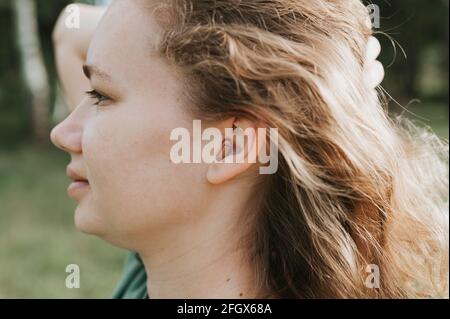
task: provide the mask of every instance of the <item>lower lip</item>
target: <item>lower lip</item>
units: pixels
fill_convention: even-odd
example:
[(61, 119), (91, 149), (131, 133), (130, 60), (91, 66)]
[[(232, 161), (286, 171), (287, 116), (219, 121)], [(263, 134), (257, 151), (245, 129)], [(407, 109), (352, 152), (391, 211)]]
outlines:
[(89, 190), (90, 186), (88, 182), (84, 181), (76, 181), (72, 183), (71, 183), (68, 188), (67, 191), (68, 195), (73, 198), (78, 198)]

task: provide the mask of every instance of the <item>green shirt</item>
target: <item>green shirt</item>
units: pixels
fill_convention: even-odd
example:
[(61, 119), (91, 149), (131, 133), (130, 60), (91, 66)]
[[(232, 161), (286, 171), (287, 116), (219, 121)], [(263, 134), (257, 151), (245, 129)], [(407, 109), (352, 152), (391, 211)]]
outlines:
[(142, 261), (137, 253), (131, 252), (126, 261), (122, 276), (114, 293), (112, 297), (114, 299), (148, 299), (147, 288), (147, 277), (145, 269)]

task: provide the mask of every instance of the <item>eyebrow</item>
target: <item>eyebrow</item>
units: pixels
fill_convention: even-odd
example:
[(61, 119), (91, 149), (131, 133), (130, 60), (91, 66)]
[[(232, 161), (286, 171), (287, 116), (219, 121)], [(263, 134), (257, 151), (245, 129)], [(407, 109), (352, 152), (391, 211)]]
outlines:
[(101, 70), (97, 67), (94, 65), (84, 64), (82, 68), (83, 70), (83, 72), (88, 79), (91, 79), (91, 77), (94, 73), (97, 76), (106, 80), (111, 80), (111, 77), (105, 72)]

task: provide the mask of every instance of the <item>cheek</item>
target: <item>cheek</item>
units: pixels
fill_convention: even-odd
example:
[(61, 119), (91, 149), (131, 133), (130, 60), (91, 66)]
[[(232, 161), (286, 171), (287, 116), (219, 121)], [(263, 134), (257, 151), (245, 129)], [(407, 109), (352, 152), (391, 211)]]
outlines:
[(92, 195), (92, 205), (96, 215), (111, 232), (132, 233), (145, 232), (150, 228), (179, 222), (199, 208), (206, 186), (206, 180), (202, 178), (206, 169), (203, 165), (195, 164), (176, 165), (170, 161), (170, 150), (173, 144), (169, 137), (171, 130), (178, 124), (172, 124), (173, 118), (168, 115), (162, 117), (136, 116), (130, 112), (126, 114), (111, 111), (110, 113), (99, 114), (85, 129), (83, 140), (83, 154), (88, 170), (88, 177), (91, 183)]

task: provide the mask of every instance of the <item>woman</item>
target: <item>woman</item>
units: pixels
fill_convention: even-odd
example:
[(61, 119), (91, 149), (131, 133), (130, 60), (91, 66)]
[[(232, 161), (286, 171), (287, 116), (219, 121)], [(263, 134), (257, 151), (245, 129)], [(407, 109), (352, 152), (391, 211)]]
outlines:
[[(139, 297), (161, 298), (330, 298), (439, 296), (447, 292), (448, 255), (447, 148), (438, 138), (407, 123), (389, 120), (373, 88), (375, 79), (367, 80), (367, 64), (381, 67), (365, 54), (371, 34), (367, 10), (358, 0), (308, 1), (277, 0), (267, 1), (242, 1), (139, 0), (114, 2), (100, 22), (90, 43), (83, 69), (89, 81), (87, 96), (80, 101), (73, 84), (65, 85), (69, 100), (79, 103), (69, 117), (52, 130), (51, 138), (56, 145), (71, 155), (72, 160), (66, 172), (74, 180), (67, 192), (79, 202), (74, 215), (78, 230), (99, 236), (112, 244), (135, 252), (139, 258), (131, 260), (131, 277), (117, 296), (126, 296), (128, 287), (137, 288)], [(170, 156), (175, 142), (170, 138), (174, 129), (187, 128), (193, 143), (205, 146), (206, 142), (195, 137), (193, 126), (194, 120), (202, 120), (202, 130), (214, 128), (221, 132), (220, 151), (213, 154), (218, 161), (176, 164)], [(278, 168), (274, 174), (260, 175), (261, 163), (250, 161), (250, 150), (255, 150), (258, 159), (263, 156), (262, 142), (273, 143), (273, 135), (243, 139), (234, 138), (244, 129), (278, 129)], [(226, 159), (243, 153), (247, 161), (226, 164)], [(66, 67), (61, 49), (57, 49), (60, 70)], [(140, 271), (140, 261), (149, 277)], [(142, 280), (146, 280), (146, 289), (141, 289)], [(55, 42), (62, 36), (55, 31)]]

